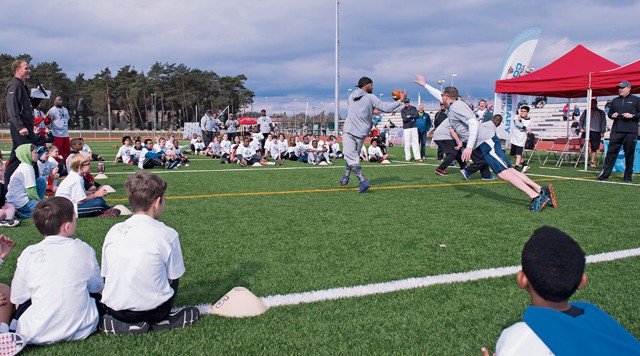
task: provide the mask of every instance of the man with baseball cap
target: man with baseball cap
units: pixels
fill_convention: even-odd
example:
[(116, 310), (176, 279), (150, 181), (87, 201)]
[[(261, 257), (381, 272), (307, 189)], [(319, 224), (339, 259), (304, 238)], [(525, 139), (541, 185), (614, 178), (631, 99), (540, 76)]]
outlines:
[(360, 187), (359, 192), (363, 193), (370, 187), (370, 183), (364, 177), (361, 170), (359, 155), (365, 139), (373, 127), (373, 110), (376, 108), (385, 112), (390, 112), (396, 110), (401, 107), (406, 96), (406, 91), (402, 93), (399, 99), (392, 103), (386, 103), (376, 96), (372, 94), (373, 88), (373, 83), (371, 79), (367, 77), (361, 77), (356, 86), (359, 89), (354, 90), (348, 98), (348, 111), (343, 130), (343, 152), (346, 164), (346, 171), (339, 184), (345, 187), (349, 182), (350, 174), (353, 172), (360, 182)]
[(640, 117), (640, 98), (630, 94), (631, 90), (631, 82), (624, 80), (617, 87), (619, 96), (612, 100), (608, 114), (608, 117), (614, 120), (611, 132), (607, 154), (604, 163), (602, 172), (595, 180), (602, 181), (607, 180), (612, 171), (620, 149), (623, 148), (625, 153), (625, 163), (624, 182), (628, 183), (632, 183), (633, 168), (635, 149), (638, 131), (638, 124)]

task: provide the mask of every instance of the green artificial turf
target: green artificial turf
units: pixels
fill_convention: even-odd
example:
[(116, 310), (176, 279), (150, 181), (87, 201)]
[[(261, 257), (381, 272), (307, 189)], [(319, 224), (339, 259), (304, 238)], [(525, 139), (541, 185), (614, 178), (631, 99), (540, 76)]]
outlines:
[[(518, 265), (521, 248), (534, 229), (543, 225), (559, 226), (577, 240), (588, 255), (638, 247), (637, 218), (640, 205), (637, 185), (605, 184), (592, 181), (597, 172), (582, 172), (566, 164), (559, 171), (533, 162), (530, 174), (539, 183), (552, 183), (558, 196), (559, 208), (535, 213), (528, 212), (528, 197), (501, 180), (486, 182), (475, 176), (467, 183), (453, 166), (448, 177), (435, 176), (435, 150), (429, 148), (424, 164), (404, 163), (400, 147), (391, 148), (393, 165), (363, 164), (363, 172), (373, 185), (369, 193), (356, 194), (357, 180), (353, 177), (348, 189), (339, 189), (337, 182), (344, 172), (344, 161), (336, 159), (336, 165), (317, 167), (290, 161), (279, 167), (246, 167), (221, 165), (219, 161), (196, 156), (189, 165), (174, 171), (152, 170), (168, 182), (167, 208), (160, 220), (179, 231), (187, 272), (181, 279), (177, 305), (212, 304), (234, 286), (244, 286), (261, 297), (500, 267)], [(281, 354), (386, 354), (475, 355), (483, 345), (493, 349), (502, 329), (517, 321), (528, 304), (528, 294), (516, 287), (514, 275), (486, 280), (447, 284), (371, 296), (272, 308), (260, 317), (233, 320), (207, 314), (192, 328), (134, 336), (92, 336), (86, 340), (26, 349), (33, 354), (220, 354), (224, 353)], [(640, 334), (637, 306), (634, 296), (640, 292), (638, 257), (588, 265), (589, 284), (573, 299), (594, 302), (618, 320), (638, 338)], [(105, 155), (108, 179), (100, 183), (112, 185), (117, 191), (106, 198), (112, 205), (126, 203), (123, 183), (137, 167), (110, 164), (116, 151), (109, 142), (90, 142), (93, 151)], [(41, 239), (31, 221), (24, 219), (21, 227), (1, 231), (16, 241), (16, 247), (0, 269), (0, 281), (9, 283), (21, 250)], [(76, 236), (93, 246), (100, 261), (102, 241), (108, 229), (125, 217), (113, 219), (80, 219)], [(609, 181), (621, 183), (621, 177), (615, 174)], [(568, 180), (561, 177), (584, 178), (589, 180)]]

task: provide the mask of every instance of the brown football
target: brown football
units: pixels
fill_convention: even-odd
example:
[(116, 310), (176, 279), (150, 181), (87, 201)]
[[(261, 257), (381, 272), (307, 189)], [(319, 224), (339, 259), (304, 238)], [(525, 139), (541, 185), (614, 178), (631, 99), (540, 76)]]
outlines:
[(391, 95), (394, 100), (399, 100), (401, 98), (402, 92), (401, 90), (393, 90)]

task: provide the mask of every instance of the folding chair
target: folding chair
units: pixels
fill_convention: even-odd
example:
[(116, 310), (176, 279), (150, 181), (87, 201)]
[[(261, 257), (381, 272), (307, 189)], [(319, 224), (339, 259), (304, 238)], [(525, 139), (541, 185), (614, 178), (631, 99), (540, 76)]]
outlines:
[(550, 154), (553, 154), (556, 161), (557, 162), (559, 161), (558, 154), (561, 154), (566, 148), (568, 144), (569, 140), (568, 138), (564, 137), (559, 137), (561, 138), (556, 138), (553, 142), (551, 147), (547, 150), (544, 150), (547, 154), (543, 163), (542, 163), (544, 166), (549, 158)]
[(526, 163), (528, 166), (530, 161), (534, 155), (537, 155), (539, 162), (540, 163), (542, 163), (537, 147), (539, 142), (541, 141), (540, 139), (536, 137), (534, 140), (534, 145), (533, 149), (524, 149), (523, 156), (527, 153), (529, 154), (529, 157)]
[(581, 138), (571, 138), (567, 143), (562, 153), (561, 151), (560, 157), (555, 166), (560, 166), (565, 161), (569, 161), (572, 155), (576, 156), (576, 162), (574, 166), (576, 168), (584, 152), (584, 147), (585, 139)]

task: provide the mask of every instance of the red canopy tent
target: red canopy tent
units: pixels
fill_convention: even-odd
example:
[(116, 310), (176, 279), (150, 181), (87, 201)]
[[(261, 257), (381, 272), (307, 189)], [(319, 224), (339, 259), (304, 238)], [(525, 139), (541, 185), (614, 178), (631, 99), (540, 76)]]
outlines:
[(244, 116), (246, 117), (241, 117), (238, 121), (239, 124), (242, 125), (253, 125), (257, 124), (257, 120)]
[(517, 78), (501, 80), (497, 80), (495, 86), (495, 92), (500, 93), (570, 98), (586, 97), (589, 84), (589, 73), (619, 68), (618, 64), (596, 54), (582, 45), (578, 45), (567, 53), (548, 65), (529, 74)]
[(621, 81), (626, 80), (632, 84), (632, 90), (631, 92), (636, 94), (640, 93), (640, 60), (628, 64), (614, 69), (592, 73), (591, 72), (589, 88), (593, 91), (593, 95), (599, 96), (612, 95), (618, 95), (617, 86)]

